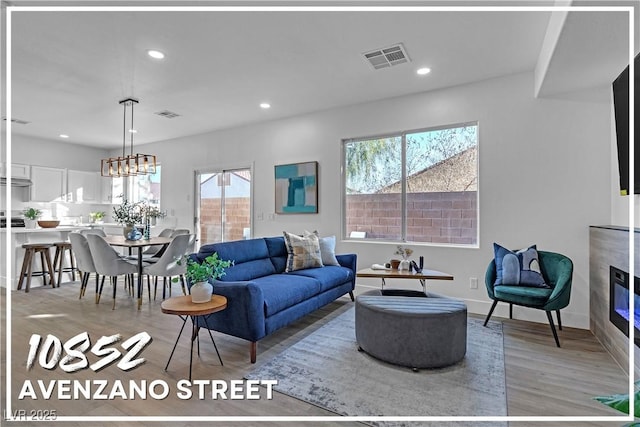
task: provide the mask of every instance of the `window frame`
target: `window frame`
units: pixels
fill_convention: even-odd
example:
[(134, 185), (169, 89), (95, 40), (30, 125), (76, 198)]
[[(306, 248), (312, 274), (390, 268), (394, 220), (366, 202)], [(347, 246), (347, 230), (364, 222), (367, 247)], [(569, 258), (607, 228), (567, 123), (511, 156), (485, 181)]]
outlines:
[[(476, 249), (480, 247), (480, 158), (479, 154), (480, 140), (480, 120), (472, 120), (443, 125), (377, 134), (367, 136), (351, 138), (343, 138), (340, 145), (341, 153), (341, 232), (343, 241), (382, 244), (388, 243), (448, 247), (457, 247), (471, 249)], [(407, 240), (408, 232), (407, 221), (408, 217), (407, 200), (407, 175), (406, 156), (407, 146), (406, 139), (408, 135), (471, 126), (476, 126), (476, 141), (475, 145), (477, 155), (475, 164), (476, 176), (476, 204), (475, 211), (476, 230), (475, 243), (424, 242), (420, 241)], [(401, 231), (399, 240), (379, 238), (352, 238), (347, 233), (347, 199), (346, 184), (347, 180), (346, 155), (346, 144), (349, 143), (401, 137), (401, 205)]]

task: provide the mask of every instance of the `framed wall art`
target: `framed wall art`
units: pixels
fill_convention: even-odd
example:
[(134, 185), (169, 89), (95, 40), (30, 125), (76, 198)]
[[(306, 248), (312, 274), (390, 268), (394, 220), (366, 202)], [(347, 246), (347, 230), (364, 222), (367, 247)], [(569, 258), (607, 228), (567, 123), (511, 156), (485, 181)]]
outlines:
[(275, 166), (275, 213), (280, 214), (318, 213), (318, 161), (289, 164)]

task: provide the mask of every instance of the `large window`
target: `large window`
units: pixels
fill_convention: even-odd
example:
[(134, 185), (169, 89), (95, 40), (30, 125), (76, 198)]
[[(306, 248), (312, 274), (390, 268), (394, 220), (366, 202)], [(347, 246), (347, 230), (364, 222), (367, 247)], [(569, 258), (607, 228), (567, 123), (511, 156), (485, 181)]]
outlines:
[(344, 209), (343, 228), (346, 238), (362, 238), (372, 240), (403, 242), (426, 242), (442, 244), (478, 245), (478, 124), (475, 122), (361, 139), (343, 140), (344, 176)]
[(112, 192), (113, 196), (112, 203), (117, 204), (122, 203), (124, 194), (126, 199), (132, 202), (146, 202), (148, 205), (160, 208), (161, 180), (161, 166), (157, 164), (155, 174), (137, 175), (126, 178), (112, 178)]

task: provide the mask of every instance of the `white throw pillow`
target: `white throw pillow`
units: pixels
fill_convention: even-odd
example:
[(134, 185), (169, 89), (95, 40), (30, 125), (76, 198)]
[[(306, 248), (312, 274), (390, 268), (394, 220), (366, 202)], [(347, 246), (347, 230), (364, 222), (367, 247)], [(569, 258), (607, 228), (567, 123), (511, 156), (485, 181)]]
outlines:
[(323, 237), (319, 239), (319, 243), (322, 261), (324, 266), (331, 265), (338, 266), (340, 265), (336, 258), (335, 254), (336, 236), (329, 236), (327, 237)]

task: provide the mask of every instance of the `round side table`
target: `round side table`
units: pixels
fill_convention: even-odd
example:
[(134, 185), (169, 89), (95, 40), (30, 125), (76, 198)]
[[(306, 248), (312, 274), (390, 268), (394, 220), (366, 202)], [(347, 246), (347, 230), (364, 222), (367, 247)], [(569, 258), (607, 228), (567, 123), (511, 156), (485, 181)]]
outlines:
[(162, 312), (166, 314), (178, 315), (183, 321), (183, 323), (164, 371), (166, 371), (174, 353), (181, 335), (184, 329), (187, 319), (191, 319), (192, 329), (190, 349), (189, 381), (191, 381), (192, 375), (192, 364), (193, 342), (198, 338), (198, 356), (200, 356), (198, 333), (200, 328), (198, 325), (197, 318), (202, 317), (219, 359), (222, 366), (223, 364), (222, 360), (208, 325), (206, 318), (207, 315), (224, 310), (227, 306), (227, 301), (226, 297), (219, 295), (212, 295), (210, 302), (200, 303), (192, 303), (190, 295), (169, 298), (162, 302), (161, 307)]

